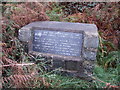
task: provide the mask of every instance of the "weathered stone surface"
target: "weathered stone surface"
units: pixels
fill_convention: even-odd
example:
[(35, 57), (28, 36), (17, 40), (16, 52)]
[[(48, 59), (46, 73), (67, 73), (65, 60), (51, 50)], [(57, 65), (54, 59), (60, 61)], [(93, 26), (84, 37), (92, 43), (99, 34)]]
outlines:
[(88, 50), (84, 50), (83, 52), (83, 56), (85, 59), (86, 60), (96, 60), (96, 52), (95, 52)]
[(68, 70), (77, 70), (78, 64), (78, 62), (76, 61), (70, 60), (72, 61), (65, 61), (65, 69)]
[(31, 38), (31, 29), (27, 28), (23, 28), (25, 29), (20, 29), (19, 32), (19, 38), (20, 40), (25, 42), (29, 42)]
[(98, 46), (99, 41), (98, 40), (98, 36), (96, 35), (88, 35), (90, 34), (86, 35), (85, 33), (84, 41), (84, 45), (82, 45), (86, 48), (95, 48), (95, 50)]
[(63, 60), (60, 59), (60, 61), (57, 57), (57, 59), (54, 59), (53, 62), (53, 68), (65, 68), (65, 64)]
[(85, 72), (84, 70), (85, 73), (89, 73), (89, 75), (91, 75), (94, 68), (94, 66), (95, 62), (93, 61), (87, 61), (85, 60), (82, 64), (84, 68)]
[(59, 68), (61, 68), (61, 71), (65, 74), (67, 74), (71, 76), (82, 77), (86, 77), (92, 74), (92, 72), (96, 58), (97, 49), (99, 42), (98, 38), (98, 34), (96, 25), (92, 24), (76, 23), (65, 22), (47, 21), (44, 21), (40, 22), (34, 22), (29, 24), (25, 26), (19, 30), (19, 39), (25, 43), (25, 42), (28, 43), (28, 52), (35, 55), (40, 55), (46, 57), (50, 57), (53, 59), (51, 63), (52, 63), (52, 69)]

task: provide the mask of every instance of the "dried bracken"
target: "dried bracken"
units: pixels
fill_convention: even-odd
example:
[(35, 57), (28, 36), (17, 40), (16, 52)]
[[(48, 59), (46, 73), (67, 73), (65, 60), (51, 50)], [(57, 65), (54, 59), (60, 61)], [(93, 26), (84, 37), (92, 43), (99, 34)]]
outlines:
[[(3, 36), (2, 41), (0, 44), (1, 47), (2, 45), (2, 49), (1, 51), (3, 54), (0, 62), (2, 66), (0, 66), (0, 68), (2, 68), (2, 78), (3, 87), (5, 88), (7, 84), (7, 88), (13, 87), (18, 88), (32, 87), (34, 85), (33, 82), (40, 80), (41, 80), (41, 84), (42, 82), (46, 87), (49, 86), (46, 80), (42, 80), (44, 79), (36, 76), (37, 74), (36, 65), (32, 63), (22, 63), (24, 62), (26, 58), (24, 57), (29, 57), (24, 51), (22, 45), (16, 37), (18, 33), (18, 29), (19, 29), (23, 26), (31, 22), (36, 21), (44, 21), (49, 19), (45, 13), (44, 8), (44, 6), (40, 3), (35, 3), (27, 2), (25, 3), (6, 3), (3, 5), (3, 9), (2, 26), (2, 30)], [(45, 82), (47, 83), (44, 83)]]
[[(67, 12), (69, 13), (73, 13), (67, 16), (69, 17), (65, 18), (69, 21), (75, 22), (86, 23), (90, 23), (94, 24), (93, 23), (97, 25), (98, 29), (102, 34), (99, 35), (102, 37), (102, 38), (111, 42), (115, 45), (116, 49), (118, 47), (119, 49), (119, 42), (120, 34), (119, 36), (120, 30), (119, 31), (120, 27), (120, 17), (119, 19), (120, 15), (120, 3), (116, 2), (102, 3), (98, 3), (96, 2), (94, 6), (91, 7), (93, 8), (88, 8), (90, 3), (88, 1), (86, 4), (78, 2), (74, 3), (75, 2), (66, 2), (62, 3), (65, 4), (66, 8), (68, 11), (70, 10), (71, 12)], [(107, 50), (108, 52), (113, 50), (115, 49), (111, 48), (108, 44), (108, 50)], [(79, 13), (81, 12), (77, 9), (82, 9), (82, 13)], [(73, 10), (71, 11), (71, 9), (75, 9)], [(85, 7), (84, 8), (84, 9), (81, 8)], [(72, 6), (69, 6), (70, 5)]]
[(21, 27), (31, 22), (38, 21), (44, 21), (48, 20), (48, 18), (46, 14), (45, 15), (44, 6), (42, 4), (38, 3), (33, 3), (35, 2), (31, 3), (27, 2), (29, 3), (19, 4), (18, 4), (14, 7), (16, 8), (12, 11), (11, 20), (12, 20), (18, 25), (20, 26), (18, 27)]
[[(18, 64), (18, 62), (12, 60), (4, 56), (3, 55), (1, 63), (2, 65), (2, 74), (3, 78), (2, 81), (3, 85), (6, 84), (10, 84), (10, 87), (14, 87), (18, 88), (27, 87), (31, 85), (28, 85), (28, 83), (31, 79), (32, 81), (34, 77), (35, 76), (37, 71), (33, 69), (34, 70), (29, 70), (31, 65), (35, 65), (33, 64), (28, 64), (30, 63), (27, 64)], [(27, 65), (30, 67), (24, 67), (24, 68), (27, 68), (27, 74), (26, 72), (23, 68), (23, 66), (25, 65)], [(11, 72), (9, 72), (10, 69)]]

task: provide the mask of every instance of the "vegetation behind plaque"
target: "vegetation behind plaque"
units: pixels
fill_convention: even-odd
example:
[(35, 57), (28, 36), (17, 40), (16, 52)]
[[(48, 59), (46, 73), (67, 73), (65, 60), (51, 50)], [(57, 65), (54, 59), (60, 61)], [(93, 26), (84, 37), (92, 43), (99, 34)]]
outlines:
[[(8, 3), (3, 5), (2, 11), (3, 15), (2, 30), (2, 43), (0, 44), (3, 48), (2, 53), (3, 57), (1, 62), (3, 66), (2, 74), (3, 78), (2, 84), (3, 82), (3, 88), (8, 88), (15, 87), (20, 88), (24, 87), (45, 88), (94, 88), (107, 88), (111, 87), (116, 88), (120, 86), (120, 52), (117, 47), (119, 47), (119, 36), (116, 35), (119, 33), (118, 23), (119, 19), (117, 15), (119, 9), (118, 8), (119, 3), (96, 3), (91, 7), (90, 8), (90, 3), (87, 4), (89, 8), (83, 8), (80, 3), (78, 4), (79, 10), (75, 9), (77, 10), (77, 12), (73, 12), (69, 15), (69, 9), (67, 14), (66, 13), (65, 9), (68, 9), (65, 5), (57, 3), (47, 3), (48, 7), (49, 5), (51, 6), (46, 8), (46, 15), (43, 6), (45, 4), (38, 3)], [(66, 77), (59, 75), (58, 75), (54, 73), (60, 70), (57, 70), (49, 73), (45, 72), (45, 67), (46, 65), (45, 58), (39, 57), (35, 57), (24, 52), (24, 51), (23, 47), (21, 43), (17, 38), (18, 33), (18, 29), (27, 24), (34, 21), (47, 20), (49, 20), (50, 17), (50, 20), (61, 21), (77, 22), (88, 23), (95, 23), (99, 27), (100, 37), (99, 36), (100, 44), (98, 50), (97, 60), (97, 64), (94, 71), (93, 78), (96, 80), (93, 82), (86, 82), (86, 81), (75, 78), (70, 77)], [(29, 62), (34, 62), (32, 61), (36, 61), (36, 64), (32, 64)], [(15, 64), (17, 64), (20, 63), (22, 64), (21, 65), (16, 66)], [(70, 5), (75, 5), (73, 4), (77, 5), (77, 3), (74, 3)], [(23, 63), (27, 62), (26, 66)], [(22, 10), (23, 12), (20, 11)], [(10, 65), (13, 64), (15, 65)], [(9, 66), (4, 66), (7, 65)]]

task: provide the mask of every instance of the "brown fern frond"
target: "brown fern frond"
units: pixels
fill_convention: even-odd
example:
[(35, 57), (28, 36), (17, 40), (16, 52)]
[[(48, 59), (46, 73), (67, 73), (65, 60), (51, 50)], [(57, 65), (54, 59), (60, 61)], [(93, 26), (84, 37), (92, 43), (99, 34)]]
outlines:
[[(18, 66), (14, 65), (16, 66), (11, 66), (11, 68), (13, 72), (13, 73), (18, 74), (24, 74), (24, 71), (22, 67), (20, 66)], [(4, 65), (15, 64), (19, 64), (17, 62), (5, 57), (4, 55), (2, 58), (2, 63), (3, 61)], [(4, 70), (4, 66), (2, 69)]]
[(6, 83), (11, 83), (12, 87), (20, 88), (27, 87), (28, 87), (28, 83), (31, 79), (32, 81), (35, 75), (35, 73), (33, 73), (29, 75), (12, 75), (8, 77), (3, 77), (3, 84)]
[(12, 20), (18, 25), (16, 26), (15, 24), (16, 28), (19, 27), (19, 28), (31, 22), (36, 21), (44, 21), (49, 20), (48, 16), (45, 14), (44, 7), (42, 4), (37, 2), (38, 3), (34, 2), (30, 3), (32, 2), (25, 2), (27, 3), (22, 4), (24, 3), (20, 4), (16, 4), (15, 8), (16, 6), (16, 9), (12, 10), (11, 20)]
[[(3, 55), (2, 61), (3, 65), (1, 66), (3, 70), (2, 70), (4, 73), (4, 70), (9, 69), (13, 70), (12, 71), (12, 74), (11, 75), (6, 77), (4, 75), (3, 78), (2, 83), (5, 84), (10, 84), (10, 88), (11, 87), (21, 88), (30, 86), (33, 84), (28, 83), (32, 80), (34, 80), (35, 76), (37, 73), (36, 68), (34, 68), (35, 64), (33, 63), (26, 63), (18, 64), (17, 62), (7, 58), (4, 56)], [(24, 65), (24, 70), (23, 68)], [(32, 66), (34, 67), (31, 67)]]
[(15, 66), (25, 66), (30, 65), (34, 65), (34, 63), (24, 63), (20, 64), (12, 64), (6, 65), (2, 65), (2, 67)]
[[(2, 66), (0, 66), (1, 69), (2, 67), (2, 72), (0, 73), (4, 74), (2, 76), (3, 78), (2, 83), (6, 85), (10, 85), (10, 87), (15, 87), (19, 88), (32, 86), (35, 84), (30, 84), (36, 81), (39, 82), (40, 79), (42, 84), (43, 82), (44, 86), (49, 86), (46, 79), (42, 79), (42, 77), (38, 78), (35, 77), (36, 73), (37, 73), (36, 69), (35, 64), (29, 64), (31, 63), (25, 64), (18, 64), (25, 59), (23, 59), (24, 55), (25, 57), (28, 55), (24, 54), (23, 55), (24, 51), (20, 48), (22, 47), (19, 42), (16, 41), (14, 35), (17, 35), (17, 30), (14, 29), (18, 29), (27, 24), (34, 21), (42, 21), (47, 20), (49, 19), (47, 15), (45, 14), (44, 7), (41, 3), (37, 2), (35, 3), (25, 2), (27, 3), (10, 4), (6, 4), (5, 12), (2, 19), (2, 33), (4, 34), (3, 36), (2, 45), (0, 42), (0, 46), (1, 46), (4, 48), (0, 51), (3, 53), (3, 57), (0, 58), (1, 59), (0, 64), (1, 62)], [(9, 17), (10, 19), (7, 18)], [(15, 8), (12, 8), (13, 7)]]

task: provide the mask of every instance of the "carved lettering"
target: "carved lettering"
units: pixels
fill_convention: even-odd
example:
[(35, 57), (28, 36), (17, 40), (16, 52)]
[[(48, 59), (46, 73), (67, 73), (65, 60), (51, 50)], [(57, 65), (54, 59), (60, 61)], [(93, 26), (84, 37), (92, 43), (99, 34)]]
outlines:
[(83, 37), (82, 33), (65, 32), (56, 31), (42, 30), (34, 30), (33, 41), (33, 51), (41, 52), (42, 53), (46, 53), (55, 54), (67, 56), (80, 56), (82, 47), (82, 41), (83, 43), (82, 38)]

